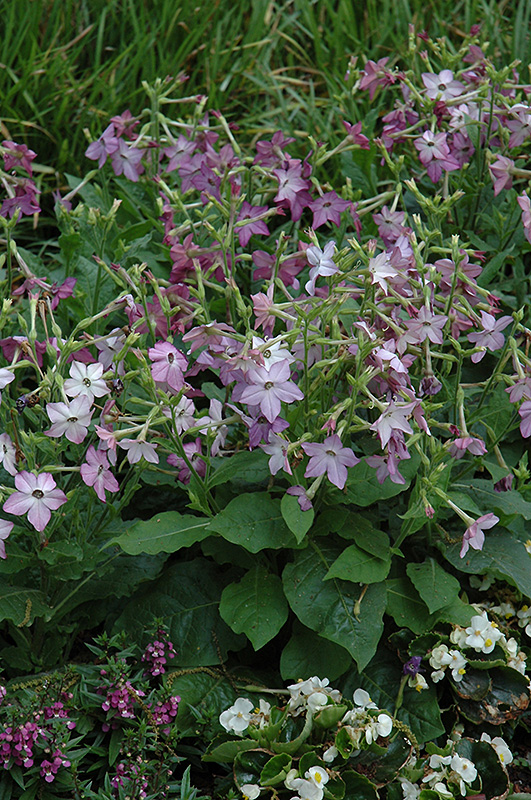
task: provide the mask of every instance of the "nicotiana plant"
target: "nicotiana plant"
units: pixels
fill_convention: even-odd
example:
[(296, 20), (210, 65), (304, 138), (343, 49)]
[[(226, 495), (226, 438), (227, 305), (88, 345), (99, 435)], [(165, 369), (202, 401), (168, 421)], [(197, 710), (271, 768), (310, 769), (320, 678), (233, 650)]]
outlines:
[[(469, 723), (496, 725), (521, 721), (530, 700), (525, 660), (530, 637), (524, 611), (531, 595), (529, 560), (530, 479), (525, 441), (530, 435), (531, 387), (524, 265), (531, 251), (527, 158), (531, 113), (515, 64), (496, 71), (472, 32), (459, 52), (412, 34), (408, 71), (369, 62), (360, 70), (352, 61), (343, 95), (398, 91), (393, 110), (369, 123), (337, 119), (344, 135), (328, 145), (312, 139), (301, 159), (292, 154), (297, 144), (278, 130), (246, 146), (220, 112), (206, 112), (200, 97), (186, 119), (169, 116), (180, 81), (161, 81), (147, 89), (151, 107), (137, 117), (124, 111), (86, 151), (99, 166), (56, 201), (60, 249), (45, 261), (15, 243), (22, 215), (37, 214), (31, 150), (7, 141), (3, 142), (5, 200), (1, 220), (5, 238), (2, 325), (2, 552), (3, 642), (10, 672), (48, 669), (75, 651), (77, 632), (103, 623), (143, 641), (146, 615), (164, 617), (178, 646), (177, 667), (202, 668), (234, 660), (260, 672), (268, 661), (285, 679), (308, 678), (322, 665), (329, 680), (356, 681), (385, 709), (370, 684), (393, 697), (396, 718), (420, 744), (450, 733), (440, 710), (449, 697)], [(498, 636), (480, 587), (466, 584), (467, 574), (497, 581), (496, 593), (518, 610)], [(403, 679), (403, 664), (427, 658), (436, 676), (453, 675), (451, 687), (428, 683), (419, 670)], [(437, 767), (458, 774), (464, 751), (450, 749)], [(464, 679), (473, 669), (484, 676), (481, 692)], [(509, 272), (521, 281), (516, 296), (509, 292)], [(261, 656), (281, 649), (280, 663)], [(308, 781), (307, 765), (294, 780)]]

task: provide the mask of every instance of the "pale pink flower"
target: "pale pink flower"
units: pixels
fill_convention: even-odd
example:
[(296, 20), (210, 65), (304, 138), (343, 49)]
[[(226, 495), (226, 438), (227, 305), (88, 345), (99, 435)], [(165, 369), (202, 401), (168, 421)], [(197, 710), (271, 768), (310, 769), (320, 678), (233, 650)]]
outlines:
[(64, 390), (69, 397), (76, 397), (80, 395), (86, 395), (92, 404), (95, 397), (101, 397), (110, 392), (105, 381), (102, 377), (104, 369), (101, 363), (86, 364), (78, 361), (73, 361), (71, 365), (69, 373), (71, 377), (64, 382)]
[(139, 462), (142, 457), (147, 461), (155, 464), (159, 463), (159, 458), (155, 450), (158, 444), (152, 444), (142, 440), (135, 440), (126, 438), (119, 441), (118, 443), (121, 448), (127, 451), (127, 456), (129, 463), (133, 464)]
[(471, 359), (473, 363), (479, 362), (485, 354), (486, 350), (493, 352), (503, 347), (505, 339), (501, 332), (513, 321), (511, 317), (505, 316), (497, 319), (492, 315), (481, 310), (481, 323), (484, 331), (468, 333), (467, 337), (469, 341), (482, 349), (481, 351), (472, 354)]
[(168, 419), (175, 420), (174, 427), (175, 432), (180, 435), (189, 428), (196, 425), (194, 401), (184, 395), (173, 408), (167, 407), (163, 408), (163, 413)]
[(512, 178), (514, 167), (514, 161), (510, 158), (498, 155), (496, 160), (488, 166), (494, 183), (494, 196), (498, 195), (502, 189), (510, 189), (512, 186)]
[(457, 459), (461, 459), (467, 451), (474, 455), (478, 456), (486, 454), (487, 450), (483, 441), (478, 438), (467, 436), (466, 437), (456, 438), (449, 447), (448, 451), (450, 455)]
[(482, 550), (485, 539), (484, 529), (489, 529), (493, 527), (499, 522), (499, 518), (491, 512), (477, 519), (465, 532), (459, 557), (463, 558), (470, 547), (477, 550)]
[(0, 519), (0, 558), (5, 559), (7, 558), (5, 547), (5, 541), (8, 537), (15, 523)]
[[(193, 442), (189, 442), (183, 445), (184, 451), (189, 462), (197, 475), (204, 478), (206, 472), (206, 464), (201, 455), (201, 441), (199, 437)], [(178, 468), (179, 472), (177, 477), (179, 481), (186, 485), (190, 482), (191, 476), (191, 471), (185, 459), (174, 454), (170, 454), (167, 458), (167, 463)]]
[(267, 444), (260, 444), (260, 448), (266, 453), (271, 456), (268, 463), (271, 474), (274, 475), (281, 469), (291, 475), (292, 471), (287, 456), (289, 442), (285, 439), (275, 433), (271, 433)]
[(522, 211), (522, 222), (526, 239), (531, 243), (531, 201), (528, 195), (524, 192), (522, 195), (517, 197), (517, 201)]
[(62, 490), (56, 488), (56, 483), (52, 475), (48, 473), (34, 474), (23, 470), (15, 476), (15, 486), (17, 491), (9, 496), (2, 507), (4, 511), (18, 516), (27, 513), (29, 522), (40, 532), (44, 530), (50, 519), (52, 510), (56, 510), (67, 501), (67, 497)]
[[(15, 375), (9, 370), (5, 368), (0, 368), (0, 390), (4, 389), (5, 387), (15, 379)], [(0, 402), (1, 400), (1, 393), (0, 395)]]
[(86, 462), (81, 465), (80, 470), (81, 476), (85, 484), (93, 487), (99, 499), (106, 504), (106, 499), (105, 490), (116, 493), (119, 489), (119, 485), (116, 479), (110, 470), (110, 466), (105, 452), (100, 450), (96, 451), (93, 445), (90, 445), (86, 455)]
[(46, 412), (50, 420), (53, 424), (49, 430), (44, 432), (47, 436), (57, 438), (64, 435), (71, 443), (80, 444), (87, 434), (93, 412), (91, 409), (91, 399), (82, 393), (73, 399), (69, 404), (61, 402), (46, 404)]
[(258, 367), (250, 373), (249, 378), (251, 383), (244, 388), (239, 398), (241, 402), (254, 405), (259, 405), (260, 409), (268, 421), (272, 423), (279, 415), (281, 410), (281, 402), (291, 403), (304, 397), (303, 393), (290, 379), (290, 369), (287, 361), (274, 363), (269, 371), (262, 367)]
[(359, 463), (359, 459), (354, 454), (351, 448), (343, 447), (340, 438), (337, 434), (333, 434), (322, 443), (302, 443), (302, 448), (306, 455), (311, 456), (305, 472), (305, 477), (316, 477), (326, 473), (329, 480), (340, 489), (344, 488), (347, 478), (347, 467), (352, 467)]
[(455, 79), (453, 74), (449, 69), (444, 69), (439, 74), (427, 73), (422, 73), (422, 79), (426, 89), (426, 94), (429, 98), (442, 100), (443, 102), (459, 96), (464, 92), (465, 88), (461, 82)]
[(311, 265), (309, 275), (310, 279), (305, 286), (306, 291), (313, 297), (315, 294), (315, 285), (318, 276), (330, 276), (335, 274), (340, 271), (333, 259), (335, 245), (335, 241), (328, 242), (323, 251), (319, 246), (312, 245), (307, 248), (306, 253), (308, 261)]
[(152, 376), (155, 382), (169, 386), (174, 392), (179, 392), (184, 385), (184, 378), (183, 373), (187, 368), (187, 361), (183, 354), (169, 342), (159, 342), (152, 348), (148, 349), (148, 355), (152, 362), (151, 370)]
[(410, 404), (405, 408), (398, 407), (393, 400), (382, 413), (376, 422), (371, 425), (370, 429), (377, 432), (380, 438), (382, 449), (386, 446), (389, 441), (394, 430), (399, 430), (412, 435), (413, 431), (407, 420), (410, 413)]
[(11, 439), (7, 433), (0, 434), (0, 463), (2, 463), (4, 468), (9, 474), (13, 476), (17, 474), (16, 459), (16, 449)]

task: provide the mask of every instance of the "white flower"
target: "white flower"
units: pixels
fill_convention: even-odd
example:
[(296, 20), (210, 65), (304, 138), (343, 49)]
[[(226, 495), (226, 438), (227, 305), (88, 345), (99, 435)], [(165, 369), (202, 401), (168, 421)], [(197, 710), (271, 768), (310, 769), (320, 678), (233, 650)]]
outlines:
[(442, 670), (438, 670), (431, 673), (431, 678), (434, 683), (438, 683), (439, 682), (444, 678), (445, 674), (445, 672), (441, 669)]
[(404, 800), (416, 800), (419, 796), (421, 790), (419, 786), (413, 783), (407, 779), (403, 777), (398, 777), (402, 787), (403, 796)]
[(517, 613), (519, 627), (525, 627), (531, 620), (531, 608), (526, 605), (524, 605)]
[(365, 729), (365, 736), (368, 746), (379, 737), (385, 737), (389, 735), (393, 726), (393, 719), (388, 715), (383, 713), (378, 715), (377, 721), (373, 720), (369, 722)]
[(263, 699), (260, 699), (258, 708), (255, 708), (254, 712), (251, 716), (250, 721), (252, 725), (260, 728), (261, 729), (268, 724), (271, 710), (271, 705)]
[(228, 731), (233, 731), (236, 733), (241, 733), (248, 728), (251, 717), (251, 712), (253, 708), (253, 704), (249, 699), (243, 698), (238, 698), (234, 704), (220, 715), (219, 720), (220, 724)]
[(243, 796), (245, 800), (256, 800), (260, 794), (261, 789), (259, 785), (255, 784), (243, 784), (240, 788)]
[[(527, 656), (521, 650), (515, 658), (509, 658), (507, 662), (507, 666), (516, 670), (525, 676), (526, 668), (526, 660)], [(530, 629), (529, 635), (531, 635), (531, 631)], [(531, 624), (529, 627), (531, 630)]]
[(457, 625), (450, 634), (450, 641), (454, 644), (461, 649), (466, 646), (466, 642), (467, 636), (465, 629)]
[(102, 377), (104, 369), (102, 363), (85, 364), (81, 362), (73, 361), (71, 365), (69, 373), (71, 377), (64, 382), (64, 390), (69, 397), (76, 397), (80, 395), (86, 395), (92, 403), (95, 397), (101, 397), (109, 393), (109, 389)]
[(414, 688), (417, 692), (421, 692), (423, 690), (429, 688), (426, 680), (419, 672), (415, 675), (409, 677), (408, 684), (409, 688)]
[(444, 798), (453, 798), (453, 793), (449, 791), (447, 787), (443, 782), (439, 781), (432, 786), (433, 790), (437, 792), (441, 796)]
[(295, 778), (290, 780), (290, 785), (287, 785), (287, 777), (285, 782), (288, 788), (296, 790), (301, 800), (322, 800), (325, 791), (318, 785), (314, 781), (301, 778)]
[(452, 677), (457, 683), (461, 681), (465, 672), (467, 662), (466, 659), (459, 650), (450, 650), (442, 659), (442, 665), (451, 667)]
[[(314, 713), (319, 710), (327, 704), (327, 698), (329, 697), (335, 702), (341, 701), (341, 695), (339, 691), (329, 687), (329, 681), (326, 677), (322, 680), (315, 676), (303, 681), (287, 686), (291, 696), (288, 706), (288, 711), (294, 715), (301, 713), (303, 709), (307, 707)], [(315, 692), (319, 696), (310, 699)]]
[(286, 343), (282, 340), (267, 342), (269, 341), (253, 335), (252, 340), (252, 348), (261, 352), (263, 358), (265, 370), (269, 371), (274, 363), (281, 361), (287, 361), (291, 363), (296, 359), (290, 351)]
[(452, 770), (456, 772), (466, 783), (472, 783), (477, 776), (477, 770), (473, 762), (466, 758), (461, 757), (457, 754), (453, 754), (450, 765)]
[(354, 703), (362, 709), (378, 709), (377, 705), (373, 702), (368, 692), (360, 688), (355, 690), (353, 697)]
[(497, 754), (501, 763), (508, 766), (513, 760), (513, 755), (504, 739), (500, 737), (496, 737), (493, 739), (487, 734), (483, 733), (480, 740), (481, 741), (489, 742)]
[(325, 785), (329, 779), (329, 775), (327, 771), (321, 767), (317, 766), (313, 766), (305, 773), (305, 777), (319, 787)]
[(0, 462), (8, 473), (13, 476), (17, 474), (16, 459), (16, 449), (10, 437), (7, 433), (0, 434)]
[(439, 767), (449, 765), (451, 761), (451, 755), (446, 756), (442, 756), (438, 754), (433, 754), (430, 758), (429, 764), (430, 768), (435, 769), (439, 769)]
[(324, 752), (322, 757), (324, 762), (329, 763), (333, 762), (339, 753), (338, 749), (333, 745)]
[(478, 652), (489, 653), (494, 649), (496, 643), (502, 636), (502, 634), (494, 623), (489, 621), (486, 615), (478, 616), (472, 617), (470, 625), (464, 632), (467, 634), (465, 643), (467, 646), (472, 647)]
[(440, 669), (443, 664), (443, 659), (447, 656), (448, 652), (448, 648), (445, 644), (441, 644), (433, 649), (431, 652), (429, 661), (430, 665), (435, 669)]

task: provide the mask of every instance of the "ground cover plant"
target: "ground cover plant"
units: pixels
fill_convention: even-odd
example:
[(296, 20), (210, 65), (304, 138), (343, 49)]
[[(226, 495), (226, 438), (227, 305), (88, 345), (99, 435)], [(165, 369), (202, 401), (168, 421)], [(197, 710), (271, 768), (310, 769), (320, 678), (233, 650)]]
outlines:
[[(529, 724), (527, 660), (531, 631), (529, 419), (531, 405), (527, 268), (531, 246), (529, 185), (530, 87), (518, 64), (496, 64), (475, 26), (456, 49), (411, 28), (405, 64), (353, 57), (342, 80), (332, 144), (308, 135), (302, 143), (279, 128), (248, 143), (224, 112), (206, 109), (206, 97), (190, 97), (182, 76), (146, 84), (147, 108), (120, 109), (86, 150), (87, 176), (68, 175), (69, 189), (56, 197), (57, 247), (43, 256), (19, 244), (26, 219), (40, 213), (32, 149), (7, 139), (2, 144), (4, 296), (1, 318), (2, 517), (1, 611), (5, 685), (2, 714), (5, 796), (73, 796), (86, 797), (194, 795), (185, 764), (212, 776), (206, 793), (230, 797), (377, 798), (501, 797), (511, 793)], [(362, 122), (348, 116), (359, 95), (375, 108)], [(143, 662), (119, 637), (143, 649)]]

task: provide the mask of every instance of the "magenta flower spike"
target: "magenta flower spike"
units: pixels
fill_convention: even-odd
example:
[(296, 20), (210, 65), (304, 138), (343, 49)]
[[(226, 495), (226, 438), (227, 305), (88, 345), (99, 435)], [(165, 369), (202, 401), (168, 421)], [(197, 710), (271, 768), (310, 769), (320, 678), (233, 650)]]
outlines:
[(50, 520), (52, 510), (56, 510), (68, 500), (64, 492), (56, 487), (56, 482), (50, 473), (42, 473), (37, 475), (23, 470), (15, 476), (15, 484), (17, 491), (8, 497), (3, 506), (4, 512), (19, 516), (27, 513), (28, 520), (38, 532), (42, 532)]

